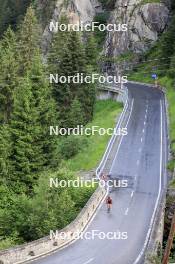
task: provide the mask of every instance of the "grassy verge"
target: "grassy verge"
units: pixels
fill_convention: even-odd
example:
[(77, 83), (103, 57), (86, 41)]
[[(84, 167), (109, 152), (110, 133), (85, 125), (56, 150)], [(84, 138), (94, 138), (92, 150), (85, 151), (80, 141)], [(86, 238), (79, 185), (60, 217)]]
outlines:
[[(76, 171), (82, 170), (86, 170), (87, 171), (96, 167), (100, 161), (105, 151), (108, 142), (111, 136), (107, 135), (101, 136), (100, 135), (96, 133), (95, 135), (92, 135), (88, 137), (86, 136), (82, 136), (87, 138), (88, 142), (87, 147), (82, 149), (82, 151), (76, 155), (76, 156), (69, 160), (65, 162), (67, 167), (71, 170)], [(115, 122), (117, 115), (121, 112), (122, 108), (122, 105), (111, 100), (106, 100), (104, 101), (97, 101), (95, 108), (95, 114), (92, 123), (88, 124), (87, 127), (98, 126), (101, 128), (112, 128), (115, 126)]]
[(173, 171), (175, 167), (175, 103), (174, 105), (175, 99), (175, 95), (174, 80), (171, 79), (167, 77), (165, 77), (161, 79), (160, 82), (162, 86), (166, 87), (166, 92), (169, 105), (169, 109), (170, 127), (170, 131), (171, 147), (172, 159), (169, 163), (168, 167), (170, 171)]

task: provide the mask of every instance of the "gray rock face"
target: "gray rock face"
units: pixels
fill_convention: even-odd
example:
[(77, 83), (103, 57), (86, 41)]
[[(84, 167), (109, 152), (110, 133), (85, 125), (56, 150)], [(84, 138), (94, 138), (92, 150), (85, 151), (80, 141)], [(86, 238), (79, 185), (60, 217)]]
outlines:
[(85, 1), (79, 0), (72, 0), (68, 6), (66, 13), (67, 13), (70, 18), (72, 18), (72, 22), (76, 22), (75, 23), (80, 21), (84, 23), (91, 22), (93, 19), (97, 11), (98, 11), (101, 9), (101, 5), (99, 4), (97, 0), (83, 0)]
[(136, 53), (142, 52), (148, 49), (152, 43), (158, 39), (159, 34), (163, 32), (166, 28), (169, 20), (169, 10), (165, 4), (161, 3), (152, 3), (142, 4), (143, 0), (130, 0), (126, 1), (122, 0), (117, 0), (116, 2), (115, 9), (112, 13), (110, 19), (110, 23), (123, 24), (128, 24), (128, 32), (109, 32), (107, 35), (106, 42), (104, 48), (104, 55), (116, 56), (128, 51), (132, 51)]
[[(53, 35), (53, 33), (49, 31), (49, 26), (50, 25), (46, 26), (45, 30), (44, 30), (41, 43), (41, 47), (43, 52), (44, 60), (44, 62), (49, 49), (49, 47), (51, 43)], [(55, 22), (59, 20), (60, 15), (62, 11), (63, 5), (64, 0), (58, 0), (53, 11), (52, 21), (54, 21)], [(41, 7), (42, 9), (42, 6)]]
[(142, 6), (140, 10), (143, 21), (145, 21), (145, 24), (154, 32), (161, 33), (164, 31), (167, 24), (169, 15), (169, 11), (167, 7), (163, 4), (159, 4), (153, 3), (151, 4), (147, 4), (143, 6)]
[[(52, 21), (55, 22), (59, 22), (59, 20), (62, 14), (66, 14), (66, 15), (69, 19), (70, 23), (74, 23), (73, 24), (81, 22), (85, 23), (90, 22), (92, 21), (96, 13), (101, 12), (102, 8), (100, 3), (96, 0), (71, 0), (68, 5), (65, 5), (65, 1), (63, 0), (57, 0), (55, 7), (53, 11)], [(44, 56), (44, 58), (46, 58), (49, 48), (50, 45), (52, 41), (53, 33), (49, 31), (49, 24), (45, 29), (43, 34), (42, 43), (42, 48)], [(50, 21), (47, 22), (50, 23)]]

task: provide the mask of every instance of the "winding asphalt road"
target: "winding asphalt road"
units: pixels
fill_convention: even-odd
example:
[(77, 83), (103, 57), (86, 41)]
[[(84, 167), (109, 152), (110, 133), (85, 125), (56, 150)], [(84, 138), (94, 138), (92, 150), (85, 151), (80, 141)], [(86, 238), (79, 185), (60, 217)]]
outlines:
[(34, 263), (41, 264), (123, 264), (143, 264), (143, 260), (144, 254), (150, 234), (152, 222), (154, 219), (156, 211), (159, 205), (159, 199), (166, 184), (167, 141), (166, 113), (165, 108), (165, 101), (163, 93), (155, 88), (137, 84), (128, 84), (130, 108), (130, 114), (128, 114), (128, 135), (120, 138), (120, 144), (113, 161), (111, 169), (111, 174), (113, 178), (127, 179), (129, 184), (127, 188), (114, 189), (111, 193), (113, 200), (113, 207), (111, 212), (107, 214), (105, 204), (103, 204), (90, 224), (86, 232), (92, 232), (92, 230), (97, 230), (105, 233), (118, 231), (119, 236), (114, 239), (99, 239), (96, 235), (95, 239), (80, 239), (67, 247), (51, 255), (35, 261)]

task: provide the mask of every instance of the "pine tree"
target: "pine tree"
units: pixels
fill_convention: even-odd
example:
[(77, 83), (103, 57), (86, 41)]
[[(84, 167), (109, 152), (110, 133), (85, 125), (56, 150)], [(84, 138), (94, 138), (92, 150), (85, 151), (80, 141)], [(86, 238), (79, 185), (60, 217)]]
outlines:
[[(67, 43), (70, 32), (65, 31), (57, 31), (59, 32), (55, 33), (53, 38), (51, 48), (49, 52), (48, 59), (48, 70), (53, 73), (57, 71), (60, 66), (60, 63), (62, 59), (62, 55), (65, 53), (67, 53)], [(68, 24), (68, 20), (67, 17), (62, 16), (60, 19), (60, 24)]]
[(5, 31), (6, 31), (9, 25), (11, 25), (14, 31), (15, 28), (16, 30), (17, 25), (25, 13), (28, 6), (30, 5), (31, 1), (32, 0), (0, 0), (0, 8), (1, 6), (0, 13), (0, 35)]
[[(77, 74), (83, 74), (84, 76), (89, 75), (88, 68), (86, 62), (85, 49), (84, 49), (80, 34), (74, 31), (71, 31), (64, 35), (64, 46), (62, 46), (62, 52), (57, 54), (57, 48), (59, 44), (59, 38), (56, 38), (52, 47), (51, 54), (52, 54), (48, 62), (49, 64), (49, 69), (52, 74), (58, 74), (58, 76), (64, 76), (67, 78), (70, 76), (74, 76)], [(61, 124), (62, 126), (67, 127), (69, 126), (69, 115), (71, 104), (76, 97), (80, 102), (82, 107), (82, 111), (85, 117), (84, 122), (88, 122), (92, 117), (93, 108), (95, 92), (94, 85), (85, 83), (73, 83), (72, 80), (69, 84), (68, 82), (64, 83), (53, 84), (53, 88), (54, 96), (60, 110)], [(56, 57), (56, 60), (52, 59)]]
[(170, 68), (168, 72), (168, 73), (170, 76), (170, 77), (174, 78), (175, 74), (175, 67), (174, 69), (175, 62), (175, 53), (174, 53), (171, 59)]
[(26, 73), (27, 70), (29, 70), (36, 52), (40, 44), (40, 37), (41, 30), (38, 23), (37, 18), (36, 18), (34, 9), (30, 6), (27, 10), (27, 12), (23, 22), (20, 26), (19, 29), (19, 42), (18, 51), (20, 59), (21, 69), (21, 73)]
[(10, 119), (13, 108), (13, 93), (18, 81), (18, 75), (17, 77), (18, 69), (18, 64), (16, 56), (16, 38), (14, 32), (9, 28), (5, 34), (3, 39), (0, 44), (1, 48), (0, 57), (0, 73), (1, 71), (0, 80), (0, 87), (1, 91), (0, 96), (0, 122), (3, 123), (8, 123)]
[[(77, 73), (83, 73), (85, 77), (86, 76), (92, 74), (92, 69), (87, 68), (85, 50), (81, 39), (81, 35), (74, 31), (72, 31), (69, 37), (68, 42), (68, 48), (70, 55), (70, 59), (69, 66), (71, 70), (69, 74), (71, 75), (71, 76), (76, 74)], [(76, 96), (79, 101), (80, 101), (85, 119), (84, 118), (84, 123), (86, 123), (92, 119), (93, 114), (93, 110), (95, 99), (95, 88), (94, 84), (90, 83), (90, 84), (83, 82), (84, 83), (76, 84), (72, 83), (70, 84), (70, 88), (72, 95), (73, 100)]]
[(80, 103), (78, 99), (76, 98), (75, 98), (72, 103), (71, 106), (69, 117), (69, 126), (73, 128), (84, 123), (84, 117), (82, 112), (82, 108)]
[(11, 169), (10, 163), (11, 145), (10, 135), (9, 130), (9, 125), (1, 125), (0, 132), (0, 177), (1, 181), (6, 182), (8, 179), (10, 172), (10, 167)]
[[(175, 51), (175, 46), (174, 48), (175, 41), (174, 43), (175, 27), (175, 16), (172, 17), (171, 25), (169, 26), (169, 30), (163, 34), (161, 39), (160, 46), (161, 53), (160, 56), (162, 58), (167, 58), (163, 60), (161, 62), (162, 64), (166, 64), (168, 65), (170, 63), (172, 55)], [(166, 70), (168, 70), (169, 66), (168, 67), (167, 65)], [(165, 69), (165, 67), (161, 68), (164, 69)]]
[(11, 125), (12, 150), (11, 159), (13, 170), (13, 175), (11, 175), (11, 184), (14, 188), (16, 192), (17, 189), (20, 192), (25, 191), (25, 192), (29, 191), (30, 192), (34, 183), (36, 179), (36, 173), (40, 170), (45, 162), (43, 159), (42, 150), (40, 144), (38, 144), (38, 140), (42, 131), (38, 123), (38, 114), (36, 109), (34, 106), (34, 98), (31, 89), (31, 83), (29, 78), (23, 78), (15, 94), (15, 98), (14, 111), (12, 116)]
[(97, 68), (97, 61), (98, 55), (97, 48), (97, 44), (95, 40), (94, 35), (91, 33), (87, 35), (87, 40), (85, 49), (86, 55), (86, 57), (87, 65), (92, 66), (92, 68), (94, 71), (97, 70), (98, 66)]
[(48, 81), (46, 77), (45, 67), (43, 66), (41, 56), (38, 49), (38, 51), (33, 60), (33, 62), (31, 66), (31, 70), (29, 71), (28, 75), (31, 81), (31, 90), (33, 95), (34, 101), (34, 107), (35, 107), (38, 114), (38, 122), (42, 129), (42, 133), (40, 135), (40, 139), (38, 140), (38, 144), (40, 144), (42, 148), (43, 153), (45, 160), (45, 165), (50, 165), (55, 163), (56, 161), (55, 149), (56, 145), (55, 139), (49, 135), (49, 127), (51, 126), (58, 125), (58, 117), (59, 115), (57, 111), (56, 113), (56, 104), (53, 98), (52, 97), (52, 91)]
[[(65, 75), (63, 76), (68, 76), (70, 68), (68, 66), (69, 63), (71, 58), (69, 57), (69, 53), (67, 45), (68, 43), (68, 38), (70, 34), (70, 32), (66, 32), (58, 31), (54, 36), (52, 44), (48, 58), (48, 70), (49, 74), (57, 74), (60, 76)], [(72, 98), (70, 89), (70, 85), (66, 83), (64, 84), (57, 84), (53, 83), (52, 85), (53, 89), (53, 94), (57, 104), (57, 110), (59, 110), (60, 114), (60, 125), (65, 127), (68, 126), (68, 118), (69, 112), (68, 110), (72, 101)], [(62, 17), (60, 23), (64, 23), (64, 24), (68, 23), (68, 21), (66, 17)]]
[(19, 187), (22, 190), (30, 192), (37, 178), (37, 174), (47, 166), (57, 165), (57, 156), (55, 152), (56, 145), (55, 138), (49, 135), (49, 127), (56, 124), (57, 118), (57, 114), (55, 111), (56, 107), (54, 101), (51, 96), (51, 89), (45, 75), (45, 70), (41, 60), (40, 52), (36, 50), (36, 54), (31, 65), (30, 69), (27, 73), (26, 77), (21, 80), (20, 84), (15, 93), (15, 104), (11, 122), (11, 136), (13, 144), (12, 147), (12, 153), (11, 158), (13, 166), (14, 174), (11, 179), (19, 181)]
[(83, 84), (83, 86), (81, 90), (80, 91), (79, 96), (79, 100), (82, 106), (83, 111), (84, 115), (84, 123), (87, 123), (93, 119), (94, 108), (96, 97), (96, 92), (95, 85), (97, 85), (92, 83), (90, 84)]

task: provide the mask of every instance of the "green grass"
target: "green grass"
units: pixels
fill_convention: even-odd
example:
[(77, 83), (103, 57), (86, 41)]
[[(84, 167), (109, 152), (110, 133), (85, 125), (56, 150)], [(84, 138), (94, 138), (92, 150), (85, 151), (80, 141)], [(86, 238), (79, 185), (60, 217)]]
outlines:
[(171, 188), (175, 188), (175, 179), (171, 181), (169, 185)]
[(167, 96), (169, 104), (169, 108), (170, 122), (171, 126), (170, 127), (170, 135), (173, 142), (172, 148), (175, 152), (175, 103), (174, 105), (175, 99), (175, 94), (174, 81), (171, 79), (167, 77), (163, 77), (165, 78), (161, 78), (160, 81), (161, 85), (165, 87), (167, 92)]
[(160, 79), (160, 82), (162, 86), (166, 87), (166, 92), (169, 105), (169, 109), (170, 127), (170, 132), (171, 146), (171, 150), (173, 158), (170, 162), (169, 161), (168, 167), (170, 171), (173, 171), (175, 167), (175, 103), (174, 105), (175, 99), (175, 93), (174, 80), (171, 79), (167, 77), (165, 77)]
[[(107, 146), (107, 144), (110, 138), (111, 137), (107, 135), (101, 136), (99, 134), (95, 134), (88, 137), (88, 144), (86, 148), (85, 148), (78, 154), (73, 158), (65, 162), (67, 167), (71, 170), (76, 171), (84, 170), (87, 171), (92, 169), (96, 167), (100, 161), (104, 153)], [(89, 124), (88, 123), (87, 127), (98, 126), (104, 128), (109, 128), (109, 127), (113, 128), (115, 125), (115, 121), (122, 109), (122, 105), (121, 104), (111, 100), (104, 100), (102, 101), (97, 101), (95, 108), (95, 112), (93, 122)]]
[(160, 0), (144, 0), (140, 3), (142, 4), (153, 3), (162, 3), (162, 1)]

